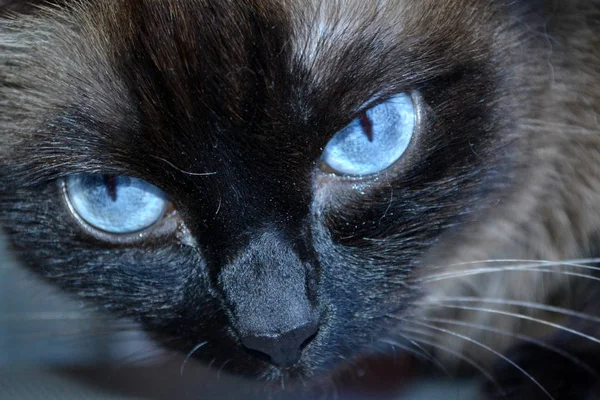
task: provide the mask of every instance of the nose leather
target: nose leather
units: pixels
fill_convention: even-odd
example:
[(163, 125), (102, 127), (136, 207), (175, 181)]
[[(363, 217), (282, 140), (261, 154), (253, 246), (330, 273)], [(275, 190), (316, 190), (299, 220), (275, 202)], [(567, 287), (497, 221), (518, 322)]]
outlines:
[(290, 367), (297, 363), (300, 359), (302, 354), (302, 350), (308, 340), (312, 338), (318, 331), (318, 324), (315, 322), (310, 322), (301, 326), (283, 333), (273, 334), (250, 334), (242, 338), (242, 344), (249, 349), (260, 352), (269, 357), (272, 363), (282, 367)]

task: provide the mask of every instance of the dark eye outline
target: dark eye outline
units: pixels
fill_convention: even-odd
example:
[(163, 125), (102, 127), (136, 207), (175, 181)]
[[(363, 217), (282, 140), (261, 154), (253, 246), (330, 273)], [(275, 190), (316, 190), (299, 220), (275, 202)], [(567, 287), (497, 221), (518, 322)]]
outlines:
[[(349, 175), (341, 173), (332, 168), (322, 159), (322, 154), (317, 163), (318, 167), (320, 173), (328, 175), (340, 181), (359, 182), (365, 182), (374, 180), (383, 174), (390, 172), (394, 173), (398, 168), (402, 169), (415, 155), (415, 149), (421, 140), (421, 136), (425, 128), (426, 123), (424, 117), (426, 105), (421, 94), (417, 91), (406, 91), (405, 94), (409, 96), (413, 103), (415, 114), (415, 119), (412, 136), (406, 149), (396, 161), (380, 171), (371, 174), (361, 175)], [(335, 135), (340, 132), (353, 121), (358, 120), (369, 110), (382, 104), (394, 97), (403, 93), (395, 93), (381, 98), (375, 101), (370, 101), (351, 117), (347, 124), (332, 134), (328, 139), (323, 151)]]
[(92, 225), (83, 218), (75, 208), (71, 202), (65, 178), (58, 181), (60, 196), (70, 216), (85, 233), (101, 241), (116, 244), (132, 244), (142, 241), (174, 234), (183, 229), (183, 222), (177, 210), (175, 203), (170, 199), (167, 205), (167, 208), (161, 219), (149, 226), (141, 230), (129, 233), (111, 233), (100, 229)]

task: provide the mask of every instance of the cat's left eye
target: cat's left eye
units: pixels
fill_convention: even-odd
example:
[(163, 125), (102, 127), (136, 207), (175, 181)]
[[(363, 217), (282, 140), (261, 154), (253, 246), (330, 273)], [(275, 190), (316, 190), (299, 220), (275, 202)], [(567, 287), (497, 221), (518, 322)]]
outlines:
[(416, 112), (413, 100), (409, 94), (400, 94), (365, 111), (331, 139), (324, 150), (322, 158), (324, 165), (338, 174), (345, 176), (356, 177), (372, 175), (387, 169), (400, 159), (407, 149), (413, 135), (416, 124)]
[(65, 182), (66, 195), (73, 211), (79, 218), (92, 227), (104, 232), (114, 234), (128, 234), (138, 232), (148, 228), (162, 219), (168, 209), (169, 200), (163, 191), (157, 187), (143, 180), (127, 176), (117, 176), (94, 174), (77, 174), (67, 178)]

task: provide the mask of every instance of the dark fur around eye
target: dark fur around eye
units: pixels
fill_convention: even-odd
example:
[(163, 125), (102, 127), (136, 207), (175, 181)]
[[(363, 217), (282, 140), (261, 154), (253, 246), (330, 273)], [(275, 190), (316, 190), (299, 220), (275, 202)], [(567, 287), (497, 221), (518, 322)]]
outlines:
[[(530, 170), (553, 135), (534, 143), (542, 130), (528, 125), (553, 112), (539, 103), (546, 94), (547, 36), (530, 33), (545, 25), (547, 2), (459, 1), (382, 2), (380, 9), (367, 2), (329, 3), (261, 1), (111, 1), (89, 2), (0, 21), (0, 115), (0, 220), (15, 250), (30, 267), (44, 277), (100, 306), (139, 320), (160, 339), (186, 353), (203, 341), (208, 343), (193, 356), (226, 363), (229, 370), (264, 379), (314, 376), (318, 371), (338, 369), (341, 357), (351, 359), (377, 350), (379, 340), (397, 333), (398, 317), (415, 314), (413, 303), (430, 289), (414, 282), (430, 261), (497, 255), (487, 247), (508, 248), (526, 220), (544, 232), (530, 232), (532, 237), (547, 237), (548, 212), (524, 193), (524, 187), (547, 190)], [(188, 242), (176, 233), (118, 243), (105, 241), (84, 232), (61, 202), (56, 181), (77, 172), (135, 176), (161, 188), (176, 205)], [(413, 91), (420, 97), (420, 133), (399, 164), (374, 177), (352, 181), (330, 176), (317, 169), (321, 153), (330, 138), (352, 120), (364, 104)], [(523, 240), (515, 254), (524, 257), (544, 245)], [(515, 200), (539, 219), (515, 211)], [(569, 57), (554, 49), (557, 68)], [(563, 25), (547, 25), (560, 37)], [(537, 163), (542, 172), (556, 167)], [(468, 247), (485, 240), (477, 252)]]

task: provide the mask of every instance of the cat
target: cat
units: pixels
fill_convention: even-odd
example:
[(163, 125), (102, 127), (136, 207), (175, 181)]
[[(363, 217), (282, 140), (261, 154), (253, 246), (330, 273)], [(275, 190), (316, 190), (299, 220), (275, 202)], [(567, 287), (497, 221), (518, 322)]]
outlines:
[(393, 347), (404, 348), (450, 368), (470, 367), (481, 372), (484, 396), (516, 398), (581, 398), (597, 393), (596, 245), (600, 222), (600, 34), (600, 3), (596, 1), (504, 0), (327, 0), (225, 0), (82, 0), (6, 12), (0, 23), (0, 223), (18, 257), (41, 277), (113, 313), (139, 321), (156, 339), (190, 357), (223, 365), (224, 370), (263, 381), (317, 381), (353, 360)]

